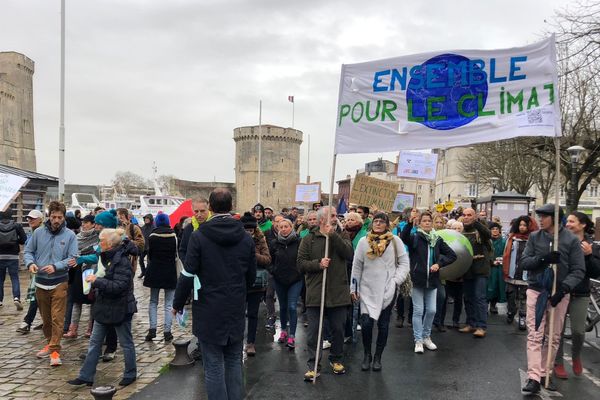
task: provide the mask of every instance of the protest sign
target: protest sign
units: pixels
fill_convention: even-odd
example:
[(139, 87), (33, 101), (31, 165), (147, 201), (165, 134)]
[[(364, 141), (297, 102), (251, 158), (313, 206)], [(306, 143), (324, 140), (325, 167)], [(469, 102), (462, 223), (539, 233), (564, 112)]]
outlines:
[(296, 184), (295, 198), (295, 202), (316, 202), (320, 201), (321, 197), (321, 183), (311, 183), (309, 184)]
[(350, 196), (350, 203), (371, 207), (375, 206), (379, 210), (388, 212), (392, 211), (396, 197), (398, 188), (398, 183), (392, 182), (370, 177), (365, 175), (357, 175), (353, 184)]
[(28, 179), (23, 177), (6, 173), (0, 173), (0, 210), (5, 211), (11, 203), (17, 196), (21, 187), (28, 183)]
[(415, 194), (411, 193), (401, 192), (397, 192), (396, 198), (394, 202), (394, 206), (392, 210), (394, 212), (403, 212), (406, 207), (415, 207)]
[(397, 176), (402, 177), (427, 180), (435, 180), (437, 167), (437, 160), (438, 158), (437, 154), (402, 151), (399, 155), (398, 169)]
[(555, 37), (524, 47), (496, 50), (445, 51), (405, 56), (342, 66), (334, 154), (379, 152), (406, 149), (443, 148), (504, 139), (521, 136), (561, 136), (556, 58)]

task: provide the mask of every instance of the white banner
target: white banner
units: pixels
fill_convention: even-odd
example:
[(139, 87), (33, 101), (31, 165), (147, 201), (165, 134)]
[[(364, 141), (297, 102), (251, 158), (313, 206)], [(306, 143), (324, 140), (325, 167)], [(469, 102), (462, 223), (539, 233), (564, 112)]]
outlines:
[(438, 157), (437, 154), (401, 151), (399, 155), (399, 159), (397, 175), (399, 177), (403, 177), (427, 180), (435, 180), (437, 167), (437, 161)]
[(18, 194), (21, 187), (28, 183), (28, 179), (23, 177), (5, 173), (0, 173), (0, 210), (5, 211), (13, 200)]
[(312, 184), (296, 184), (295, 201), (298, 202), (316, 202), (320, 201), (321, 193), (321, 183), (314, 183)]
[(443, 148), (504, 139), (520, 136), (561, 136), (555, 40), (552, 35), (549, 39), (524, 47), (498, 50), (480, 50), (448, 51), (406, 56), (342, 66), (336, 126), (335, 154), (382, 152), (409, 149)]

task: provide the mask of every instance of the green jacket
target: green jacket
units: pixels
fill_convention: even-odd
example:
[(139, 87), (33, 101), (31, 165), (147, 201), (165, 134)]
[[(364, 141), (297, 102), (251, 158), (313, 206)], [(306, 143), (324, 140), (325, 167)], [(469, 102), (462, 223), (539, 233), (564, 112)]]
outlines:
[(266, 221), (261, 224), (258, 224), (259, 229), (264, 233), (271, 230), (272, 228), (272, 221), (267, 219)]
[[(329, 245), (330, 247), (329, 256), (331, 260), (328, 269), (325, 294), (325, 307), (333, 307), (346, 306), (351, 304), (347, 266), (347, 262), (353, 259), (353, 250), (351, 242), (346, 232), (335, 232), (330, 237)], [(323, 271), (319, 264), (325, 253), (325, 247), (326, 237), (320, 233), (319, 227), (313, 227), (307, 236), (302, 239), (298, 252), (298, 267), (305, 274), (306, 292), (306, 307), (320, 307), (321, 298)]]
[(360, 239), (368, 234), (369, 230), (364, 224), (363, 226), (352, 241), (353, 249), (355, 250), (357, 246)]

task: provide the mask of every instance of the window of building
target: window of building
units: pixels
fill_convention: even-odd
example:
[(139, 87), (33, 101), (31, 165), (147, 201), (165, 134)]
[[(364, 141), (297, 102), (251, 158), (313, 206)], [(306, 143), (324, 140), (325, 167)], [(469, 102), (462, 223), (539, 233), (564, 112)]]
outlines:
[(475, 197), (477, 195), (476, 190), (476, 184), (472, 183), (468, 184), (467, 183), (466, 188), (467, 196), (471, 197)]
[(403, 191), (404, 191), (405, 185), (403, 184), (400, 185), (400, 190)]
[(588, 189), (588, 196), (591, 197), (598, 197), (598, 186), (596, 185), (590, 185)]
[(561, 186), (560, 189), (560, 197), (564, 197), (565, 195), (565, 190), (564, 186)]
[(272, 188), (275, 188), (276, 186), (276, 182), (272, 182)]
[(421, 204), (422, 200), (422, 198), (421, 197), (417, 197), (417, 204)]

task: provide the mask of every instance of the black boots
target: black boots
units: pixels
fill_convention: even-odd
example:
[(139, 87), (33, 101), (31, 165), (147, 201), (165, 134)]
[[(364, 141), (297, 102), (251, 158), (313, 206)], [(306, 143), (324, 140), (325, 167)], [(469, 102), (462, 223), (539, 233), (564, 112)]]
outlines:
[(365, 353), (364, 356), (363, 360), (361, 364), (361, 370), (364, 371), (368, 371), (371, 367), (372, 356), (371, 353)]
[(525, 394), (536, 394), (540, 392), (540, 383), (532, 379), (528, 379), (526, 383), (525, 387), (522, 388), (522, 393)]
[(381, 353), (376, 353), (373, 359), (372, 370), (375, 371), (381, 371), (382, 367), (381, 360)]
[(156, 336), (156, 329), (149, 329), (147, 334), (145, 338), (145, 341), (152, 341)]

